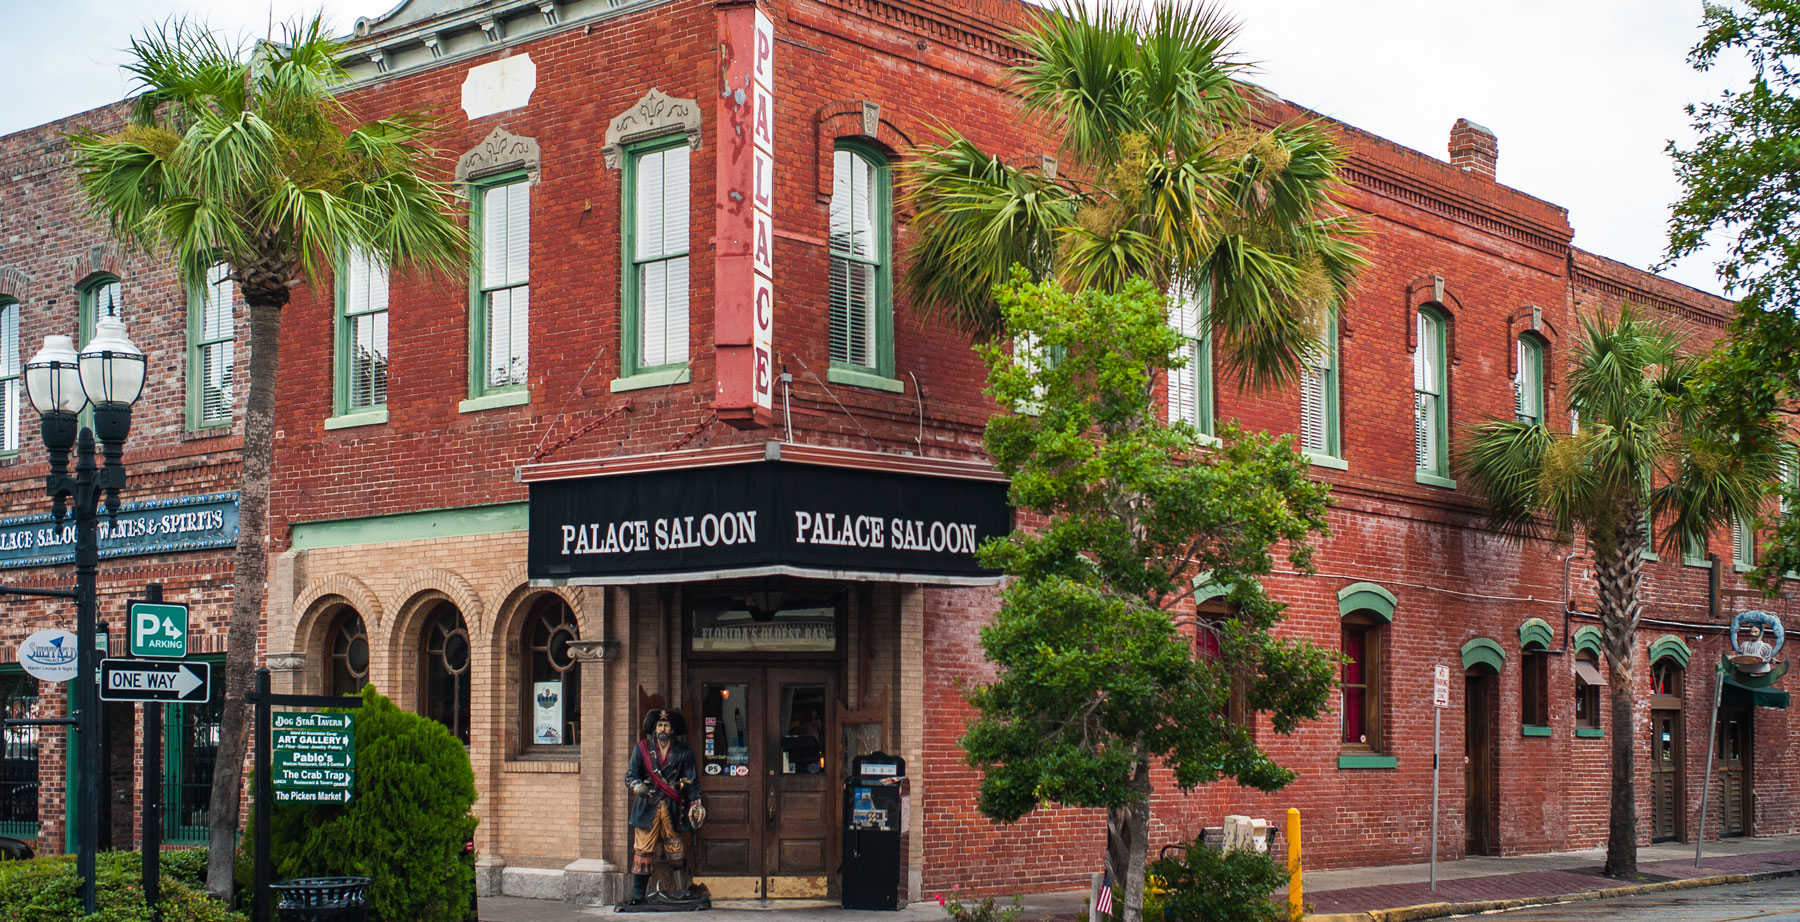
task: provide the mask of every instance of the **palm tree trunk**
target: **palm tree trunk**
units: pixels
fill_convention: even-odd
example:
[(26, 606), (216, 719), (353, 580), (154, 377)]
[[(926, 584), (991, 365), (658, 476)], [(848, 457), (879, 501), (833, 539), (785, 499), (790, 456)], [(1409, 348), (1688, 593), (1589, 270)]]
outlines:
[(267, 572), (268, 504), (273, 456), (273, 416), (282, 310), (288, 299), (285, 284), (276, 296), (243, 285), (250, 316), (250, 355), (243, 444), (238, 544), (236, 548), (233, 598), (228, 628), (220, 742), (213, 776), (208, 818), (210, 850), (207, 879), (207, 892), (222, 901), (231, 902), (248, 724), (248, 710), (241, 704), (251, 687), (259, 640)]
[(1609, 666), (1611, 717), (1611, 812), (1604, 875), (1629, 880), (1637, 875), (1637, 829), (1634, 748), (1637, 737), (1632, 655), (1641, 608), (1639, 598), (1643, 540), (1636, 513), (1624, 519), (1628, 524), (1616, 528), (1610, 542), (1589, 541), (1594, 560), (1599, 610), (1603, 626), (1603, 641)]

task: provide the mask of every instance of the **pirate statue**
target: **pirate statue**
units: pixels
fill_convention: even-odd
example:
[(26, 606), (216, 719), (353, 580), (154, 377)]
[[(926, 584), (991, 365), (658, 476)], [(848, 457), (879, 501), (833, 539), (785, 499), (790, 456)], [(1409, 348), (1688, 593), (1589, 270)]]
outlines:
[(683, 833), (698, 827), (705, 817), (696, 789), (697, 772), (692, 750), (682, 741), (686, 731), (685, 720), (676, 712), (651, 708), (643, 719), (641, 736), (631, 754), (624, 780), (635, 798), (628, 821), (633, 831), (631, 872), (633, 876), (632, 894), (627, 906), (640, 906), (645, 903), (646, 891), (659, 851), (671, 870), (675, 894), (658, 896), (663, 901), (673, 903), (699, 902), (701, 896), (690, 891)]

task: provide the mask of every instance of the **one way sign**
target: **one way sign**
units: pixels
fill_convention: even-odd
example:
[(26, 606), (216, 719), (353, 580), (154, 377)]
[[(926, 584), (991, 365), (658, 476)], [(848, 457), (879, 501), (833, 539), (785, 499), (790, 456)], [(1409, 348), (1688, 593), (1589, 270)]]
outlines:
[(171, 702), (194, 703), (210, 700), (210, 665), (202, 662), (159, 661), (107, 658), (102, 661), (100, 698), (105, 701), (122, 702)]

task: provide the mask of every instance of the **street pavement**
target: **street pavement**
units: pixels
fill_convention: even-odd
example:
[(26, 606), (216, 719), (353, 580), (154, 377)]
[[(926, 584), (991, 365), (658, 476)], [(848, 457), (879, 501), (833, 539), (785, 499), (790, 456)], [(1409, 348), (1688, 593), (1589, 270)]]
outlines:
[(1738, 922), (1745, 919), (1765, 922), (1800, 922), (1800, 877), (1761, 882), (1529, 908), (1493, 914), (1493, 922), (1653, 922)]

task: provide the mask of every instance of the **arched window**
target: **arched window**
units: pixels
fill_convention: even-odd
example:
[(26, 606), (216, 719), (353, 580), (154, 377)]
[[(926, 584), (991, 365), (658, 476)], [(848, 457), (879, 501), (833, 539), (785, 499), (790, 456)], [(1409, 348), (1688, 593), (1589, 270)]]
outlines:
[(523, 718), (529, 747), (576, 746), (580, 741), (580, 671), (570, 645), (580, 637), (574, 616), (566, 602), (559, 597), (551, 595), (541, 598), (526, 620), (522, 642), (525, 675)]
[(1544, 343), (1531, 334), (1521, 334), (1516, 343), (1516, 365), (1513, 383), (1516, 419), (1535, 425), (1544, 422), (1544, 396), (1543, 375)]
[(1346, 749), (1364, 749), (1376, 753), (1385, 752), (1380, 716), (1383, 681), (1381, 666), (1381, 649), (1385, 636), (1387, 620), (1359, 611), (1343, 616), (1341, 628), (1341, 651), (1345, 659), (1341, 673), (1341, 742)]
[[(885, 158), (870, 148), (852, 143), (839, 143), (834, 153), (834, 179), (830, 209), (829, 350), (834, 367), (891, 379), (894, 375), (892, 342), (889, 169)], [(847, 383), (865, 383), (850, 377)]]
[(368, 639), (363, 619), (354, 609), (344, 608), (336, 615), (326, 643), (324, 678), (324, 692), (328, 695), (355, 695), (367, 684), (370, 656)]
[(1652, 663), (1652, 694), (1682, 697), (1684, 690), (1684, 669), (1678, 660), (1672, 657), (1665, 657)]
[(1606, 684), (1605, 676), (1600, 672), (1598, 656), (1592, 649), (1578, 651), (1575, 661), (1575, 712), (1577, 729), (1599, 730), (1602, 726), (1600, 689)]
[(0, 454), (15, 453), (19, 448), (21, 402), (23, 398), (19, 333), (20, 306), (16, 301), (0, 298), (0, 412), (4, 412), (4, 419), (0, 421)]
[(1414, 355), (1415, 425), (1416, 464), (1420, 482), (1453, 487), (1454, 483), (1448, 480), (1448, 423), (1445, 327), (1445, 316), (1430, 308), (1421, 308), (1417, 315), (1417, 346)]
[(424, 634), (421, 690), (422, 712), (446, 726), (464, 744), (469, 743), (470, 679), (472, 649), (466, 624), (460, 612), (452, 605), (442, 604), (428, 621)]
[(95, 324), (98, 318), (109, 317), (122, 319), (122, 283), (116, 276), (106, 275), (90, 281), (80, 289), (78, 347), (84, 347), (94, 334)]
[(1531, 730), (1547, 730), (1550, 726), (1548, 667), (1549, 654), (1545, 644), (1533, 640), (1524, 644), (1521, 651), (1521, 723), (1527, 735), (1534, 735)]

